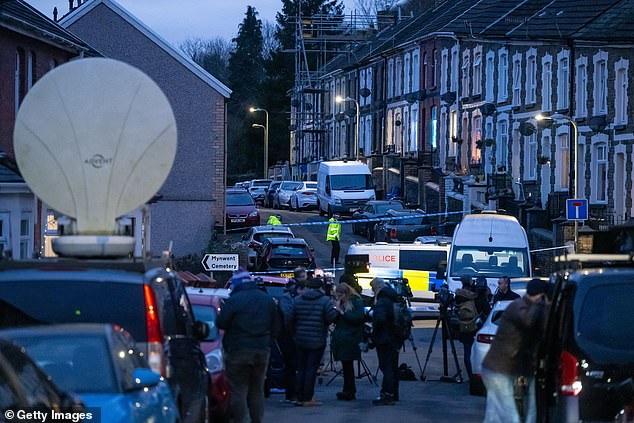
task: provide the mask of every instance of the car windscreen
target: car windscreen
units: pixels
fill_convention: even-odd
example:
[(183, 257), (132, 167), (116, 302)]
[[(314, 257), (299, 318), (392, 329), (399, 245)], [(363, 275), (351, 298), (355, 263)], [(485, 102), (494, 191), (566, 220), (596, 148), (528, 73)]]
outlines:
[(291, 238), (295, 237), (290, 233), (286, 232), (264, 232), (260, 233), (256, 233), (252, 236), (255, 241), (262, 242), (267, 239), (272, 238)]
[(599, 363), (624, 364), (634, 362), (634, 315), (631, 311), (631, 302), (634, 295), (634, 278), (618, 276), (614, 282), (607, 281), (605, 276), (606, 283), (594, 284), (592, 280), (584, 280), (582, 282), (594, 285), (585, 289), (581, 283), (574, 303), (575, 327), (575, 338), (580, 349), (590, 356), (593, 361)]
[(317, 184), (316, 182), (313, 182), (309, 183), (305, 183), (306, 189), (315, 190), (317, 189)]
[(466, 274), (481, 276), (492, 278), (503, 276), (516, 277), (528, 277), (530, 269), (528, 259), (528, 249), (516, 249), (501, 247), (472, 247), (454, 246), (451, 259), (451, 272), (450, 276), (459, 276)]
[(299, 258), (303, 258), (307, 257), (307, 255), (305, 247), (300, 245), (279, 245), (273, 247), (272, 252), (272, 257), (280, 257)]
[(73, 323), (115, 323), (126, 329), (138, 342), (144, 342), (147, 338), (143, 285), (139, 284), (96, 281), (65, 281), (61, 278), (56, 280), (21, 281), (17, 282), (3, 282), (0, 291), (0, 324), (1, 328), (38, 324)]
[(250, 194), (245, 192), (243, 193), (235, 193), (227, 194), (226, 199), (226, 206), (241, 206), (254, 205), (254, 201)]
[(253, 181), (253, 186), (262, 187), (267, 187), (270, 185), (271, 181), (269, 180), (255, 180), (257, 181)]
[(373, 184), (372, 180), (371, 175), (357, 174), (349, 174), (347, 175), (330, 175), (330, 181), (331, 189), (336, 190), (365, 190), (373, 188)]
[(405, 217), (391, 220), (390, 223), (392, 225), (421, 225), (425, 224), (424, 219), (425, 218), (418, 216), (420, 217)]
[(396, 202), (392, 203), (388, 203), (384, 204), (380, 203), (376, 204), (376, 213), (379, 214), (384, 214), (389, 210), (393, 210), (397, 211), (400, 210), (404, 210), (403, 204)]
[(281, 184), (280, 189), (283, 190), (293, 190), (301, 187), (303, 183), (299, 182), (285, 182)]
[(197, 320), (209, 323), (215, 323), (216, 321), (217, 313), (215, 308), (209, 305), (192, 304), (192, 308), (196, 319)]
[(111, 352), (104, 336), (89, 335), (83, 334), (70, 334), (64, 335), (57, 334), (30, 336), (26, 334), (13, 336), (12, 340), (26, 349), (28, 355), (50, 376), (57, 385), (65, 391), (80, 393), (116, 393), (120, 391), (114, 372)]
[(401, 250), (399, 254), (399, 269), (427, 271), (436, 272), (441, 261), (447, 261), (447, 252), (442, 250), (432, 251), (410, 250)]

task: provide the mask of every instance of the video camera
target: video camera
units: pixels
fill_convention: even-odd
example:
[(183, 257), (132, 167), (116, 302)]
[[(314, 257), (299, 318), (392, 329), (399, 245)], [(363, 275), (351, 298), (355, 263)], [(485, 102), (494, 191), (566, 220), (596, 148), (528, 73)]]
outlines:
[(396, 278), (392, 279), (386, 280), (386, 284), (390, 285), (396, 292), (401, 298), (407, 301), (413, 297), (413, 295), (410, 285), (409, 287), (408, 279), (404, 278)]
[(440, 310), (445, 311), (452, 307), (455, 303), (455, 294), (449, 290), (448, 284), (444, 283), (440, 288), (438, 292), (435, 296), (435, 300), (439, 303)]

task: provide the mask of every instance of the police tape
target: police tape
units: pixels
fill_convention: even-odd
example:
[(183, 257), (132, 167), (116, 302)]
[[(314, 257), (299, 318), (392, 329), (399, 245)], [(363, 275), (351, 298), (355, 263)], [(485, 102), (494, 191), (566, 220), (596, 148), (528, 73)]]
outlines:
[[(409, 214), (402, 216), (395, 216), (361, 219), (357, 219), (337, 220), (337, 223), (342, 224), (365, 223), (370, 222), (389, 221), (409, 219), (420, 217), (420, 218), (427, 217), (435, 217), (470, 213), (467, 211), (460, 211), (456, 212), (428, 213)], [(294, 223), (282, 223), (281, 226), (289, 227), (310, 226), (328, 225), (333, 223), (327, 220), (325, 221)], [(226, 232), (242, 231), (246, 228), (243, 227), (241, 228), (226, 229)], [(270, 225), (260, 225), (263, 226), (272, 226)]]
[[(280, 277), (293, 277), (293, 271), (281, 271), (276, 271), (254, 272), (248, 272), (253, 276), (276, 275)], [(319, 270), (326, 272), (337, 272), (346, 270), (342, 267), (335, 268), (320, 268)], [(308, 274), (315, 269), (307, 269)]]

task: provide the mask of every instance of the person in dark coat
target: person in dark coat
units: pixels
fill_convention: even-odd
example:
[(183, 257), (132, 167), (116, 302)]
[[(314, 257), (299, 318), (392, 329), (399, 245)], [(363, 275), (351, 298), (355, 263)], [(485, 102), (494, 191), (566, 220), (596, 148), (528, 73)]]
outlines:
[(240, 269), (233, 274), (231, 281), (232, 291), (229, 298), (224, 304), (217, 318), (217, 327), (224, 330), (223, 345), (226, 372), (231, 390), (230, 411), (232, 422), (262, 422), (264, 413), (264, 382), (270, 354), (271, 341), (277, 334), (279, 322), (275, 301), (265, 292), (261, 291), (246, 270)]
[(310, 406), (321, 405), (313, 399), (315, 382), (318, 369), (326, 344), (328, 329), (329, 325), (334, 322), (337, 315), (337, 311), (332, 300), (323, 293), (323, 281), (318, 278), (310, 278), (307, 282), (307, 289), (294, 299), (293, 322), (297, 352), (297, 405)]
[(527, 379), (528, 390), (527, 409), (525, 422), (531, 423), (536, 421), (535, 380), (536, 358), (537, 348), (543, 335), (547, 309), (547, 304), (545, 294), (547, 290), (546, 282), (539, 279), (533, 279), (527, 284), (526, 296), (514, 300), (506, 309), (500, 318), (498, 330), (489, 350), (482, 363), (482, 378), (487, 390), (486, 409), (484, 423), (502, 422), (519, 423), (520, 418), (516, 405), (514, 395), (514, 383), (518, 377), (522, 376)]
[(521, 297), (520, 295), (512, 291), (510, 285), (510, 278), (507, 276), (503, 276), (498, 279), (498, 289), (493, 297), (492, 302), (494, 304), (499, 301), (511, 301)]
[(394, 316), (394, 304), (401, 299), (393, 288), (385, 284), (384, 280), (380, 278), (375, 278), (369, 283), (375, 295), (375, 300), (372, 312), (372, 317), (373, 331), (372, 336), (377, 352), (379, 367), (383, 374), (382, 388), (379, 397), (372, 401), (376, 405), (394, 405), (398, 398), (398, 367), (399, 353), (402, 343), (395, 334), (393, 330)]
[(335, 328), (332, 334), (331, 345), (334, 361), (342, 361), (344, 384), (342, 392), (336, 394), (338, 399), (343, 400), (353, 400), (356, 396), (356, 390), (353, 365), (355, 360), (361, 360), (361, 353), (359, 345), (363, 340), (362, 326), (364, 319), (364, 313), (363, 302), (359, 294), (351, 287), (345, 283), (341, 283), (336, 287), (335, 294), (337, 299), (335, 306), (338, 313), (335, 323)]

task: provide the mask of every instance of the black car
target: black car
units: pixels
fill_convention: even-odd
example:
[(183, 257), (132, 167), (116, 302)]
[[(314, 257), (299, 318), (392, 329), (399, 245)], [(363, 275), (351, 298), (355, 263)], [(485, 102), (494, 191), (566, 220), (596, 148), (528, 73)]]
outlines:
[(61, 390), (52, 382), (51, 377), (44, 373), (25, 352), (22, 347), (18, 346), (7, 340), (0, 339), (0, 409), (2, 413), (1, 422), (6, 417), (8, 422), (12, 419), (5, 414), (5, 410), (16, 412), (20, 409), (31, 409), (37, 407), (38, 410), (45, 411), (67, 412), (71, 411), (79, 413), (85, 411), (84, 406), (78, 398)]
[(272, 181), (268, 187), (265, 191), (263, 203), (264, 207), (271, 208), (273, 208), (273, 201), (277, 190), (281, 184), (282, 181)]
[(311, 250), (304, 239), (298, 238), (268, 238), (262, 243), (255, 260), (255, 267), (256, 271), (289, 271), (301, 266), (308, 269), (312, 269), (316, 267), (315, 260)]
[(386, 215), (392, 219), (381, 221), (375, 226), (375, 240), (378, 242), (414, 242), (417, 237), (429, 235), (436, 235), (436, 229), (427, 216), (421, 216), (426, 213), (421, 210), (407, 210), (399, 211), (389, 210)]
[(146, 263), (134, 260), (96, 260), (50, 259), (33, 261), (0, 261), (0, 329), (26, 325), (65, 323), (112, 323), (123, 327), (136, 339), (138, 348), (146, 357), (151, 369), (167, 378), (179, 410), (183, 422), (206, 422), (208, 376), (205, 359), (198, 342), (207, 336), (209, 329), (205, 323), (195, 321), (185, 288), (175, 273), (159, 263)]
[[(383, 200), (373, 200), (368, 202), (363, 208), (359, 209), (353, 213), (352, 218), (353, 220), (378, 218), (387, 216), (387, 210), (404, 210), (405, 208), (402, 202), (397, 200), (391, 200), (387, 201)], [(360, 222), (352, 224), (352, 228), (353, 234), (358, 234), (365, 235), (370, 242), (374, 242), (374, 227), (380, 222), (376, 221), (372, 221), (368, 222)]]
[(553, 276), (555, 284), (547, 325), (538, 357), (537, 392), (538, 421), (543, 422), (612, 421), (625, 404), (634, 405), (634, 399), (631, 390), (625, 398), (621, 394), (621, 383), (630, 384), (634, 374), (634, 315), (631, 304), (634, 297), (634, 268), (601, 268), (562, 272)]

